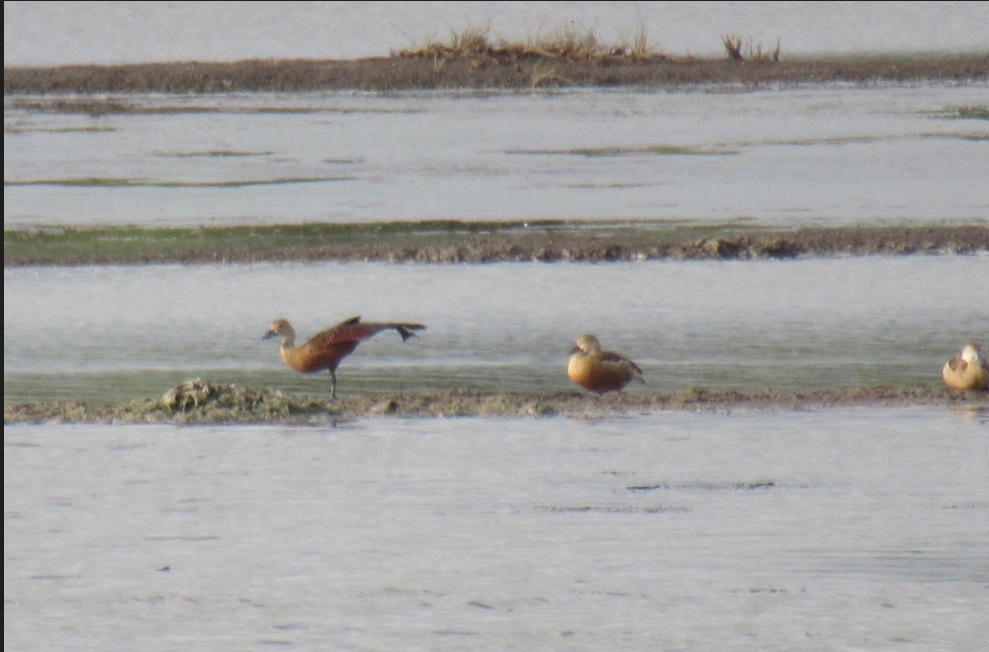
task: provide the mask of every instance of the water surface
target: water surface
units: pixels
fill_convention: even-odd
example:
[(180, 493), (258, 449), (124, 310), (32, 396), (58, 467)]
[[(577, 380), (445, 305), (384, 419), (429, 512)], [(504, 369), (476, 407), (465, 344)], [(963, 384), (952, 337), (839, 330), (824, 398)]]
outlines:
[(830, 86), (756, 89), (703, 87), (666, 92), (637, 92), (618, 89), (533, 92), (464, 92), (248, 94), (193, 96), (128, 96), (109, 99), (128, 111), (98, 115), (43, 110), (46, 103), (74, 98), (5, 97), (4, 180), (4, 227), (109, 225), (178, 226), (410, 220), (665, 219), (717, 223), (740, 220), (776, 226), (905, 223), (985, 223), (989, 210), (982, 171), (989, 166), (989, 129), (985, 120), (951, 118), (953, 107), (989, 105), (989, 87), (984, 82), (970, 85)]
[(984, 424), (942, 408), (859, 409), (799, 413), (669, 414), (588, 421), (566, 419), (370, 420), (337, 427), (14, 426), (4, 428), (5, 645), (13, 649), (286, 649), (575, 650), (979, 650), (984, 642), (989, 594), (989, 445)]
[(195, 377), (325, 395), (329, 388), (329, 374), (301, 375), (282, 366), (275, 341), (260, 341), (273, 319), (289, 318), (302, 339), (358, 313), (368, 321), (420, 321), (428, 328), (405, 344), (390, 330), (361, 345), (338, 373), (342, 394), (382, 391), (433, 391), (462, 387), (486, 390), (552, 392), (574, 388), (564, 375), (568, 352), (581, 332), (596, 332), (606, 347), (623, 352), (643, 366), (648, 383), (630, 391), (673, 392), (697, 386), (719, 389), (830, 389), (858, 385), (940, 385), (941, 365), (971, 338), (989, 342), (989, 306), (979, 298), (989, 295), (989, 259), (984, 255), (712, 262), (534, 263), (455, 265), (360, 263), (115, 266), (69, 268), (31, 267), (4, 269), (4, 402), (55, 398), (105, 400), (156, 397), (175, 384)]

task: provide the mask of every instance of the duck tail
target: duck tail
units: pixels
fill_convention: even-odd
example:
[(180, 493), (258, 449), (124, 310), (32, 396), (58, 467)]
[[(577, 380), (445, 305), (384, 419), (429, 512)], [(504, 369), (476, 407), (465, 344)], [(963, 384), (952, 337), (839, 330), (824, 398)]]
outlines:
[(414, 337), (417, 335), (412, 331), (425, 329), (425, 326), (421, 324), (393, 324), (394, 327), (400, 335), (403, 342), (407, 341), (410, 337)]

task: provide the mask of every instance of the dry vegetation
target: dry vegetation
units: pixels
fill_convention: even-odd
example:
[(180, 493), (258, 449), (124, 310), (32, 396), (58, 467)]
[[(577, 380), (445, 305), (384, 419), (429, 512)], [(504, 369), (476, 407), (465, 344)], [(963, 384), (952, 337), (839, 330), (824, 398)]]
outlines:
[(723, 37), (723, 42), (729, 59), (740, 62), (746, 61), (764, 63), (771, 62), (775, 63), (779, 61), (781, 50), (781, 41), (778, 39), (774, 49), (764, 51), (762, 44), (753, 44), (750, 38), (743, 55), (743, 39), (737, 35), (731, 34)]
[(633, 63), (668, 58), (649, 46), (645, 28), (641, 23), (634, 35), (626, 41), (610, 44), (602, 42), (591, 28), (581, 28), (573, 23), (565, 23), (548, 34), (531, 37), (524, 42), (514, 42), (503, 39), (494, 42), (489, 38), (489, 27), (469, 27), (461, 31), (452, 31), (447, 42), (431, 42), (419, 47), (393, 52), (393, 56), (409, 58), (456, 59), (471, 59), (481, 64), (486, 60), (503, 65), (542, 59), (578, 62), (611, 63)]

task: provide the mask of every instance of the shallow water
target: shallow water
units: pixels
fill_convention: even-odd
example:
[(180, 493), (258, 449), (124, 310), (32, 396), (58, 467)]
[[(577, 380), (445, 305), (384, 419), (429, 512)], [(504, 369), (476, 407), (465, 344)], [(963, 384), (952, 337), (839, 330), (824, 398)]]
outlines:
[(404, 390), (433, 391), (454, 387), (549, 392), (573, 388), (565, 376), (567, 353), (581, 332), (596, 332), (606, 347), (623, 352), (643, 366), (648, 383), (630, 391), (673, 392), (691, 387), (754, 390), (770, 387), (799, 390), (865, 385), (941, 384), (940, 367), (969, 339), (989, 340), (989, 306), (980, 298), (989, 295), (989, 257), (981, 255), (715, 262), (555, 263), (511, 263), (480, 265), (438, 265), (359, 263), (195, 265), (7, 268), (4, 272), (4, 402), (53, 398), (103, 400), (156, 397), (175, 384), (193, 378), (320, 394), (328, 392), (328, 374), (301, 375), (282, 366), (275, 341), (260, 341), (273, 318), (289, 318), (302, 339), (357, 313), (370, 321), (416, 321), (429, 328), (404, 344), (390, 331), (362, 344), (338, 373), (341, 394)]
[(958, 652), (981, 650), (989, 620), (989, 447), (985, 427), (956, 411), (938, 408), (859, 409), (812, 412), (741, 412), (725, 415), (677, 413), (589, 421), (565, 419), (364, 420), (338, 427), (5, 426), (5, 648), (39, 650), (182, 649), (489, 650), (951, 650)]
[[(17, 228), (57, 224), (171, 226), (401, 220), (666, 219), (719, 223), (741, 219), (775, 225), (875, 223), (985, 223), (989, 208), (982, 171), (989, 166), (989, 129), (985, 120), (945, 118), (946, 108), (989, 104), (989, 85), (830, 86), (774, 89), (697, 88), (668, 92), (613, 90), (484, 93), (468, 92), (253, 94), (190, 96), (128, 96), (111, 99), (132, 106), (136, 112), (93, 116), (17, 108), (16, 102), (43, 98), (5, 97), (4, 180), (4, 227)], [(641, 151), (656, 146), (683, 148), (684, 153)], [(122, 178), (137, 186), (106, 185)]]
[[(363, 420), (334, 427), (5, 426), (5, 648), (38, 650), (322, 648), (368, 650), (981, 650), (989, 620), (989, 498), (985, 415), (939, 408), (861, 409), (807, 412), (671, 413), (590, 421), (566, 419)], [(4, 186), (4, 226), (131, 224), (149, 226), (438, 219), (638, 218), (774, 224), (986, 223), (986, 122), (944, 119), (943, 108), (989, 103), (989, 86), (932, 85), (693, 90), (657, 93), (621, 91), (187, 96), (125, 96), (138, 112), (97, 116), (18, 110), (5, 96), (4, 181), (57, 183)], [(882, 383), (939, 385), (939, 367), (966, 340), (987, 337), (987, 256), (693, 263), (458, 265), (306, 264), (4, 269), (4, 400), (109, 400), (154, 396), (192, 377), (318, 394), (328, 389), (328, 378), (303, 376), (282, 368), (273, 343), (259, 341), (272, 317), (288, 316), (304, 336), (349, 316), (424, 321), (429, 329), (403, 346), (391, 332), (364, 344), (340, 369), (340, 394), (464, 387), (550, 391), (571, 388), (563, 373), (572, 339), (586, 329), (643, 364), (649, 384), (631, 391), (672, 392), (686, 387), (811, 389)], [(274, 21), (237, 11), (254, 31), (246, 40), (235, 21), (190, 18), (231, 4), (186, 4), (177, 36), (161, 14), (179, 5), (79, 5), (5, 3), (5, 63), (39, 52), (130, 61), (154, 43), (153, 59), (230, 59), (248, 56), (363, 56), (352, 47), (404, 47), (430, 27), (459, 27), (447, 3), (420, 4), (415, 24), (388, 3), (325, 4), (333, 22), (283, 2)], [(824, 52), (964, 47), (977, 19), (957, 23), (958, 9), (982, 3), (856, 3), (854, 20), (832, 3), (747, 3), (609, 3), (603, 14), (577, 16), (608, 40), (638, 12), (663, 12), (646, 26), (664, 50), (702, 54), (727, 32)], [(559, 3), (472, 3), (512, 26), (557, 25)], [(80, 178), (139, 180), (137, 187), (59, 185)], [(676, 145), (702, 153), (677, 155), (634, 152), (652, 145)], [(587, 156), (570, 149), (619, 147), (615, 156)], [(107, 20), (79, 20), (80, 11), (109, 9)], [(602, 3), (570, 3), (567, 10), (601, 11)], [(26, 6), (42, 18), (33, 23), (12, 15)]]

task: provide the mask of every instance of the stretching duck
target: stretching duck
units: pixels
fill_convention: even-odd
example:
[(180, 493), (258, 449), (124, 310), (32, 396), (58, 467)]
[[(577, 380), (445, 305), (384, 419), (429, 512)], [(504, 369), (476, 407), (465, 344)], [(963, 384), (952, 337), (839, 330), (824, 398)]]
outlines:
[(301, 373), (313, 373), (325, 370), (329, 371), (332, 379), (331, 390), (331, 399), (336, 399), (336, 370), (342, 360), (354, 351), (360, 342), (372, 337), (382, 330), (393, 329), (399, 333), (403, 342), (416, 334), (412, 331), (425, 329), (424, 325), (416, 323), (392, 322), (360, 322), (360, 316), (355, 316), (315, 335), (304, 344), (296, 347), (295, 342), (296, 333), (290, 323), (284, 319), (275, 320), (262, 340), (278, 336), (283, 338), (280, 350), (281, 357), (287, 366)]

